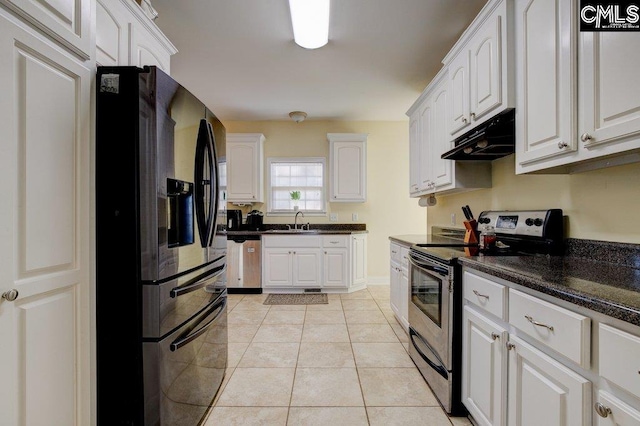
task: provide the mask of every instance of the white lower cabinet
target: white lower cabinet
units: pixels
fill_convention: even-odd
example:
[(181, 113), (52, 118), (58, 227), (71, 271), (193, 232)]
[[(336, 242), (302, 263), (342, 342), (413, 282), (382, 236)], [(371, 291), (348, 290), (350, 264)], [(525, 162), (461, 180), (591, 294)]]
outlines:
[(325, 236), (313, 235), (265, 235), (262, 240), (263, 266), (263, 288), (267, 291), (276, 291), (288, 289), (323, 289), (339, 291), (352, 291), (366, 285), (366, 234), (356, 235), (329, 235)]
[(594, 424), (598, 426), (636, 426), (640, 425), (640, 411), (632, 407), (610, 393), (603, 390), (599, 390), (596, 395), (596, 401), (594, 405), (594, 409), (597, 413), (594, 417)]
[(409, 248), (405, 246), (391, 242), (390, 247), (390, 306), (394, 313), (399, 323), (404, 327), (407, 332), (409, 327), (408, 318), (409, 288), (409, 273), (408, 256)]
[(463, 336), (463, 347), (468, 350), (463, 351), (463, 372), (462, 395), (463, 402), (477, 423), (481, 425), (506, 425), (507, 357), (506, 349), (507, 331), (489, 319), (465, 305), (464, 309)]
[(591, 382), (527, 343), (515, 336), (510, 336), (508, 346), (509, 351), (508, 372), (509, 377), (508, 392), (508, 419), (510, 425), (582, 425), (586, 426), (591, 424), (590, 410), (591, 392)]

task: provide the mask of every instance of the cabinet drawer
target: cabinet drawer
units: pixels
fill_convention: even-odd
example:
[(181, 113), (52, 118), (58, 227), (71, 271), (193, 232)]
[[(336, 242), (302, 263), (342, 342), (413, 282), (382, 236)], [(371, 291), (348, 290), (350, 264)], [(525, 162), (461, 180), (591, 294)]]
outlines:
[(321, 241), (320, 236), (263, 236), (262, 240), (264, 247), (287, 248), (321, 248)]
[(391, 243), (390, 248), (390, 257), (392, 262), (400, 263), (401, 255), (401, 246), (397, 244), (393, 243)]
[(465, 299), (474, 304), (484, 309), (490, 313), (505, 320), (507, 295), (507, 287), (493, 282), (484, 278), (468, 272), (464, 272), (463, 279), (463, 294)]
[(322, 244), (324, 248), (332, 248), (337, 247), (344, 248), (348, 248), (348, 236), (344, 235), (332, 235), (328, 236), (322, 236)]
[(640, 337), (635, 336), (604, 324), (600, 324), (599, 329), (599, 345), (600, 375), (633, 394), (640, 398)]
[(588, 369), (590, 365), (590, 318), (584, 316), (510, 288), (509, 293), (509, 322), (536, 340), (570, 359), (583, 367)]

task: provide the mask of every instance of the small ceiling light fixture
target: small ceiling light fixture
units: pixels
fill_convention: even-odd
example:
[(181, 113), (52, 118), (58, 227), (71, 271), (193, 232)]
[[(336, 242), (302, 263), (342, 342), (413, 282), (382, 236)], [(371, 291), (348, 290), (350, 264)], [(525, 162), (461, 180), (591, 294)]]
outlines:
[(330, 0), (289, 0), (290, 10), (295, 41), (299, 46), (309, 49), (315, 49), (326, 45), (328, 41), (330, 6)]
[(308, 114), (302, 111), (294, 111), (289, 113), (290, 118), (297, 123), (299, 123), (305, 120)]

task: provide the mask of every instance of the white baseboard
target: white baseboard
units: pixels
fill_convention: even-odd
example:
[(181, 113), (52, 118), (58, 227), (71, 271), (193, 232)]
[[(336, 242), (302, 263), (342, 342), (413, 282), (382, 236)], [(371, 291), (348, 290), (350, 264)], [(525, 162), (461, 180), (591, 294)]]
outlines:
[(367, 285), (389, 285), (390, 281), (390, 280), (389, 276), (374, 276), (376, 277), (369, 276), (367, 279)]

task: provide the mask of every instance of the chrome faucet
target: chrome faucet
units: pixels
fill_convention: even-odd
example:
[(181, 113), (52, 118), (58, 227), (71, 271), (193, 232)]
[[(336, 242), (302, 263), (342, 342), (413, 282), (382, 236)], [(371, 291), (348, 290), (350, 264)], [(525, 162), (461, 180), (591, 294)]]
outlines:
[(294, 230), (298, 231), (297, 225), (298, 215), (301, 214), (303, 218), (304, 217), (304, 213), (302, 211), (298, 211), (295, 216), (294, 226)]

